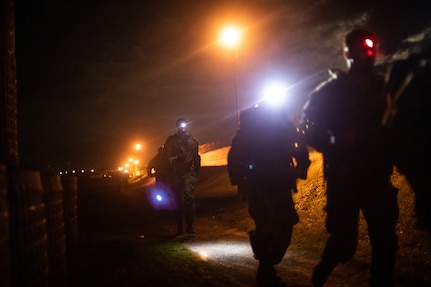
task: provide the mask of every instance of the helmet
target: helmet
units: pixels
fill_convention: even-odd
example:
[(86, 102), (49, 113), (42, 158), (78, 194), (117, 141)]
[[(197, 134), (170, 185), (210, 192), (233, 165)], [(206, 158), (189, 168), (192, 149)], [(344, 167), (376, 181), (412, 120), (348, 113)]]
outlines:
[(352, 58), (352, 59), (368, 57), (369, 58), (375, 58), (375, 46), (376, 36), (371, 32), (365, 29), (355, 29), (346, 35), (344, 43), (344, 49), (347, 54), (348, 52), (348, 58)]
[(179, 128), (183, 128), (183, 129), (187, 126), (187, 122), (185, 118), (179, 118), (176, 123), (176, 127)]

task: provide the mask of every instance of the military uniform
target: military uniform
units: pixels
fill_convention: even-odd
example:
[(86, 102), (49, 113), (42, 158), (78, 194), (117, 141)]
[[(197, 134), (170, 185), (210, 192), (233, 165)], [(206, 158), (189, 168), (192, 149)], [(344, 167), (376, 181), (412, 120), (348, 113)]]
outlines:
[(198, 153), (198, 141), (190, 135), (184, 132), (178, 132), (173, 135), (168, 137), (164, 146), (164, 155), (165, 159), (169, 164), (169, 181), (176, 195), (177, 209), (177, 214), (176, 218), (177, 222), (177, 233), (179, 234), (183, 233), (183, 220), (185, 220), (186, 226), (186, 231), (189, 233), (195, 233), (193, 228), (195, 204), (194, 192), (197, 179), (197, 174), (200, 169), (200, 156)]
[(298, 223), (299, 218), (295, 208), (292, 196), (292, 191), (296, 191), (296, 181), (298, 177), (305, 178), (309, 164), (308, 151), (301, 143), (300, 136), (295, 127), (287, 118), (286, 114), (282, 111), (277, 111), (265, 106), (245, 110), (241, 112), (240, 127), (233, 139), (228, 156), (228, 171), (232, 185), (240, 184), (247, 194), (249, 213), (255, 223), (255, 230), (249, 233), (250, 242), (255, 258), (260, 261), (256, 279), (257, 283), (261, 286), (272, 284), (276, 286), (282, 286), (273, 266), (280, 263), (291, 241), (293, 226)]
[(381, 76), (373, 75), (367, 86), (358, 86), (349, 73), (340, 72), (335, 74), (312, 94), (304, 112), (306, 128), (306, 144), (316, 148), (324, 156), (324, 172), (327, 190), (326, 219), (326, 228), (330, 236), (321, 260), (314, 273), (315, 286), (321, 286), (331, 271), (338, 263), (347, 261), (354, 256), (357, 247), (359, 214), (361, 210), (368, 224), (368, 230), (372, 247), (371, 282), (372, 286), (392, 286), (392, 282), (397, 246), (397, 241), (395, 229), (398, 217), (397, 190), (390, 184), (390, 176), (392, 172), (392, 164), (388, 147), (387, 132), (381, 125), (381, 120), (385, 107), (385, 100), (383, 90), (384, 82)]

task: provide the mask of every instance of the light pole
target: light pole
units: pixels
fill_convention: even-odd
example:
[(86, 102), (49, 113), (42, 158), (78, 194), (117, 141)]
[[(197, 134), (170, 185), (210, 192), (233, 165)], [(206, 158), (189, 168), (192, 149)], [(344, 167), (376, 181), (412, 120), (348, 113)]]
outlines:
[[(134, 170), (136, 176), (139, 176), (141, 174), (139, 168), (138, 169), (139, 160), (135, 159), (134, 162), (135, 167)], [(139, 143), (135, 144), (134, 148), (137, 152), (141, 151), (142, 147), (143, 146)], [(137, 156), (140, 158), (140, 157), (138, 154)]]
[(235, 99), (236, 105), (237, 123), (237, 127), (239, 127), (239, 121), (240, 119), (239, 114), (238, 93), (238, 79), (237, 81), (238, 75), (237, 77), (238, 71), (237, 73), (238, 67), (238, 48), (237, 48), (240, 38), (240, 33), (237, 29), (229, 27), (230, 28), (227, 28), (222, 31), (221, 40), (224, 44), (235, 49), (234, 62), (234, 77)]

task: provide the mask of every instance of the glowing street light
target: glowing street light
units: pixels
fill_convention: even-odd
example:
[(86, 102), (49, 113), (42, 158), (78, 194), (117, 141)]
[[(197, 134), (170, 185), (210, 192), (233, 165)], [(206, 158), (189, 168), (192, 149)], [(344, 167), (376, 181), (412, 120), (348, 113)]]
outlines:
[(239, 112), (238, 99), (237, 76), (238, 54), (238, 46), (240, 38), (240, 31), (234, 28), (230, 27), (222, 31), (221, 38), (220, 37), (221, 42), (225, 44), (227, 46), (235, 49), (234, 71), (235, 96), (236, 106), (237, 120), (237, 124), (239, 128)]
[(238, 45), (240, 37), (240, 35), (239, 31), (234, 28), (229, 27), (224, 30), (223, 31), (221, 37), (222, 42), (228, 46), (235, 47)]

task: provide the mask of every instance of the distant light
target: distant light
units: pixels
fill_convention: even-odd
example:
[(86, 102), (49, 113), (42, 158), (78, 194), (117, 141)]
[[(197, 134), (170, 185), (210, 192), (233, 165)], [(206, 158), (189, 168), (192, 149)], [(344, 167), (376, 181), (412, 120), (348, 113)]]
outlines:
[(159, 201), (159, 202), (163, 200), (162, 196), (159, 194), (157, 195), (156, 196), (157, 201)]
[(135, 147), (136, 150), (140, 150), (142, 148), (141, 144), (136, 144)]

